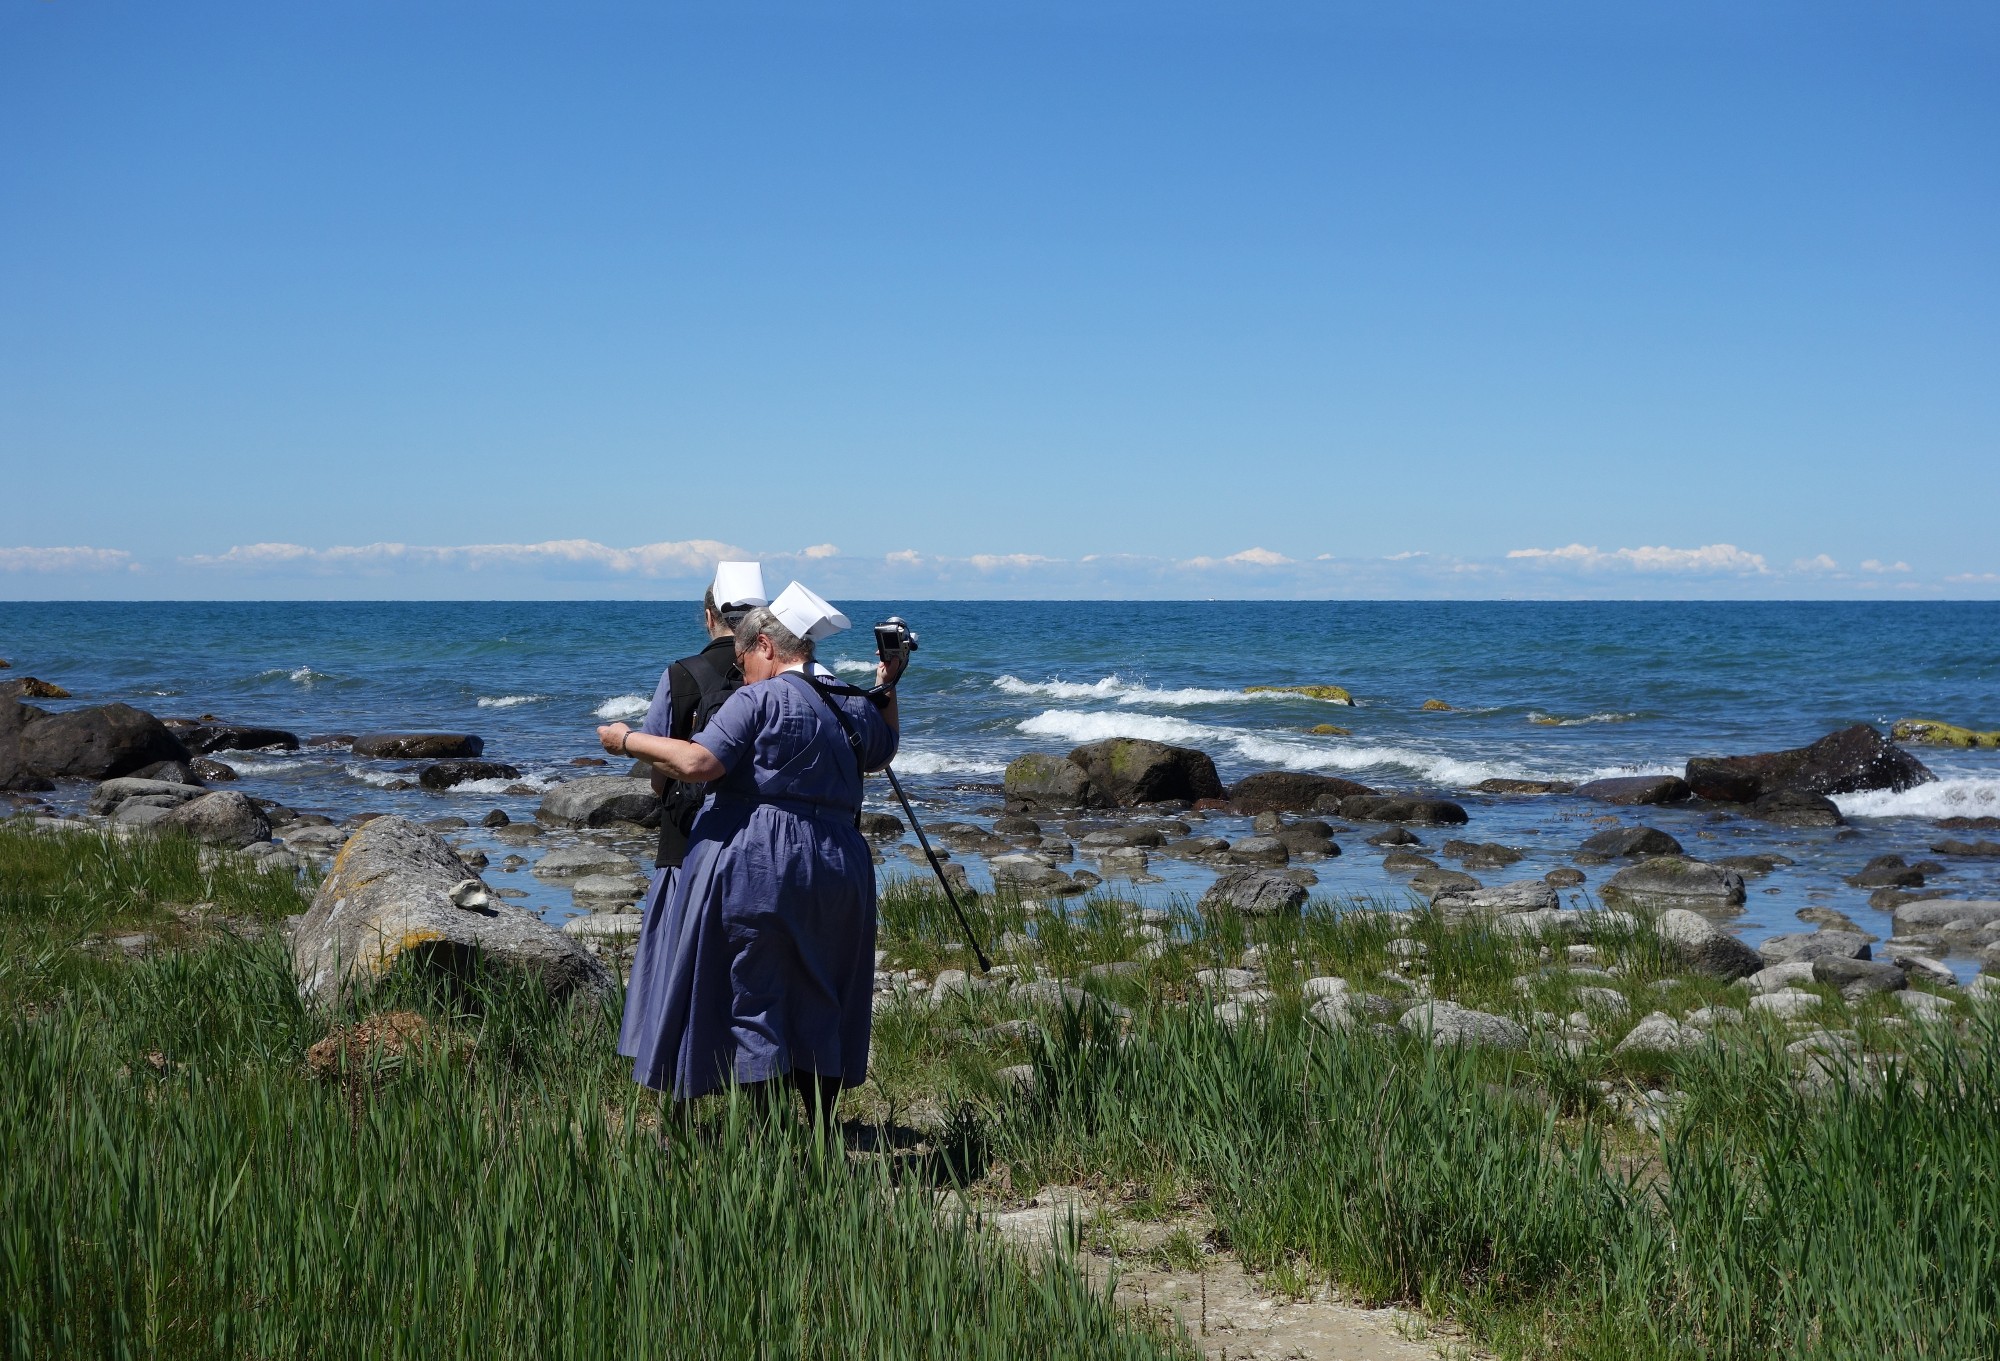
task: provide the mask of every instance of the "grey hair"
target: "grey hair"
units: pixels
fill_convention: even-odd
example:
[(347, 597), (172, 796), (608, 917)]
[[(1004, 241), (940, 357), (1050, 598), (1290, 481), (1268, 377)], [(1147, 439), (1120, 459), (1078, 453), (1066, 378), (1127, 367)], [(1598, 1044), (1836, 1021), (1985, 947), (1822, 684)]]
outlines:
[(814, 643), (809, 639), (799, 638), (783, 625), (770, 607), (756, 607), (746, 614), (734, 630), (738, 652), (748, 652), (760, 635), (769, 638), (778, 656), (788, 661), (802, 661), (811, 662), (814, 658)]

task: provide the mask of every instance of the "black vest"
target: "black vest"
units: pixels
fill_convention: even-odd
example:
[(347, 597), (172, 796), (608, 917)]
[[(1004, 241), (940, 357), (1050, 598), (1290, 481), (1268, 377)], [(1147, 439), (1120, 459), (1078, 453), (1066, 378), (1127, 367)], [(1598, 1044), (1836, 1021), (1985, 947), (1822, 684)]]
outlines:
[[(671, 697), (669, 735), (686, 741), (704, 728), (712, 715), (744, 683), (735, 659), (733, 638), (712, 641), (701, 653), (679, 660), (668, 667)], [(707, 785), (670, 780), (664, 792), (656, 861), (656, 867), (678, 867), (683, 861), (692, 824), (707, 793)]]

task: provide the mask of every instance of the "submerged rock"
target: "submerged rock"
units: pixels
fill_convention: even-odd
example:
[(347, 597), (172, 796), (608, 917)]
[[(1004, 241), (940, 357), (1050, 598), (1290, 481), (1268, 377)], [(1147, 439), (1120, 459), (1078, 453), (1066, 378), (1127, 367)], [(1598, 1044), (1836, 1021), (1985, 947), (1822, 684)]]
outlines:
[(1229, 788), (1228, 797), (1234, 810), (1243, 814), (1254, 814), (1266, 811), (1317, 811), (1326, 799), (1339, 800), (1351, 796), (1370, 796), (1378, 792), (1367, 786), (1347, 779), (1299, 772), (1273, 771), (1249, 775)]
[(1539, 795), (1572, 793), (1577, 786), (1569, 781), (1520, 779), (1496, 777), (1484, 780), (1473, 787), (1480, 792), (1507, 795)]
[(1677, 840), (1666, 832), (1647, 826), (1609, 828), (1587, 838), (1579, 848), (1582, 853), (1610, 858), (1677, 856), (1683, 854), (1683, 848)]
[(1684, 802), (1693, 795), (1689, 785), (1678, 777), (1669, 775), (1640, 775), (1605, 778), (1580, 784), (1574, 791), (1578, 795), (1617, 805), (1658, 805)]
[(352, 752), (358, 756), (382, 759), (417, 759), (476, 758), (483, 754), (484, 740), (473, 734), (428, 732), (371, 732), (358, 735), (352, 741)]
[(440, 760), (424, 768), (419, 775), (419, 784), (426, 789), (441, 791), (468, 782), (493, 779), (516, 780), (521, 776), (520, 769), (502, 762), (468, 759)]
[(1739, 872), (1684, 857), (1661, 856), (1622, 869), (1605, 884), (1605, 896), (1649, 903), (1679, 905), (1697, 904), (1711, 909), (1739, 906), (1745, 901), (1744, 880)]
[(1307, 698), (1340, 705), (1352, 706), (1354, 702), (1350, 692), (1342, 687), (1334, 685), (1257, 685), (1245, 687), (1244, 693), (1249, 694), (1273, 693), (1278, 694), (1295, 694)]
[(1376, 795), (1353, 795), (1341, 798), (1336, 804), (1324, 800), (1315, 811), (1331, 813), (1355, 821), (1395, 822), (1437, 826), (1464, 824), (1470, 820), (1462, 805), (1448, 800)]
[(250, 751), (268, 749), (297, 750), (301, 744), (298, 735), (289, 731), (266, 727), (197, 721), (172, 723), (177, 735), (190, 751), (201, 754), (230, 750)]
[(533, 977), (553, 998), (608, 989), (611, 979), (605, 967), (575, 941), (523, 909), (493, 900), (473, 911), (453, 904), (452, 894), (475, 877), (442, 838), (399, 818), (380, 816), (352, 835), (292, 935), (292, 957), (302, 996), (322, 1006), (382, 979), (396, 965), (461, 980), (477, 962)]
[(1805, 747), (1754, 755), (1692, 758), (1686, 765), (1687, 784), (1701, 797), (1719, 802), (1750, 803), (1779, 792), (1827, 795), (1874, 790), (1902, 791), (1936, 778), (1919, 760), (1884, 739), (1873, 726), (1858, 724), (1829, 735)]
[(1979, 731), (1963, 726), (1933, 720), (1905, 719), (1896, 722), (1891, 729), (1891, 739), (1898, 742), (1960, 748), (2000, 748), (2000, 731)]

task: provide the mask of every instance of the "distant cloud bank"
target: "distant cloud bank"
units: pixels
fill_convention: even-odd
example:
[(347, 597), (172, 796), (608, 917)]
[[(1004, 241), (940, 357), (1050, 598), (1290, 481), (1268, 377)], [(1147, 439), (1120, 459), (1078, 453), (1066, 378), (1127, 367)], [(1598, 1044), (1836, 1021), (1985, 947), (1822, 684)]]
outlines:
[(126, 550), (85, 547), (0, 547), (0, 575), (17, 595), (45, 594), (60, 582), (79, 594), (180, 596), (451, 595), (499, 596), (696, 595), (719, 560), (759, 558), (778, 582), (795, 575), (827, 593), (862, 597), (1225, 598), (1497, 598), (1881, 596), (1885, 594), (1990, 597), (2000, 592), (2000, 572), (1923, 573), (1906, 561), (1866, 558), (1851, 572), (1825, 552), (1777, 566), (1765, 555), (1730, 544), (1602, 548), (1575, 542), (1559, 547), (1529, 546), (1482, 559), (1412, 549), (1380, 557), (1293, 556), (1261, 545), (1185, 557), (1107, 553), (1068, 558), (1026, 552), (939, 554), (910, 549), (860, 555), (827, 543), (774, 551), (701, 538), (617, 547), (585, 538), (526, 543), (309, 545), (263, 542), (148, 562)]

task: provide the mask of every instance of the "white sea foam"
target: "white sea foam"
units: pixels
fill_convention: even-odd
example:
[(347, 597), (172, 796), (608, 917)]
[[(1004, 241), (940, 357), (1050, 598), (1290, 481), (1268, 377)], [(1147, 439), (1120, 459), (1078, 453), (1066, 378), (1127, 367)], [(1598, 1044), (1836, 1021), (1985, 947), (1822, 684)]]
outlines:
[(552, 788), (561, 781), (557, 776), (528, 772), (517, 778), (492, 778), (465, 781), (452, 787), (446, 793), (484, 795), (501, 794), (516, 786), (525, 786), (540, 792)]
[(295, 668), (278, 668), (267, 670), (259, 674), (258, 679), (268, 679), (283, 678), (310, 688), (317, 681), (332, 679), (331, 674), (318, 672), (309, 666), (302, 665)]
[(951, 774), (996, 775), (1005, 771), (1005, 764), (971, 757), (903, 749), (891, 764), (899, 774), (918, 775)]
[(1170, 689), (1146, 686), (1113, 674), (1091, 683), (1074, 682), (1057, 679), (1038, 682), (1026, 681), (1011, 675), (1002, 675), (992, 682), (994, 688), (1015, 696), (1068, 700), (1109, 700), (1124, 706), (1186, 707), (1255, 701), (1308, 699), (1296, 693), (1265, 692), (1249, 693), (1243, 691), (1196, 687)]
[(642, 716), (650, 706), (650, 697), (636, 694), (627, 694), (607, 699), (593, 710), (595, 716), (609, 720), (618, 720)]
[(1959, 816), (2000, 816), (2000, 778), (1967, 776), (1945, 778), (1900, 792), (1870, 791), (1832, 796), (1834, 802), (1847, 817), (1906, 817), (1939, 818)]
[(386, 787), (400, 781), (412, 780), (413, 776), (384, 770), (374, 769), (357, 764), (347, 764), (343, 766), (344, 772), (352, 778), (377, 787)]
[[(223, 762), (243, 775), (258, 776), (305, 768), (322, 767), (326, 764), (326, 757), (301, 754), (266, 755), (240, 750), (233, 749), (213, 754), (212, 758)], [(280, 749), (268, 748), (263, 751), (276, 751)]]
[(1620, 723), (1630, 721), (1638, 716), (1634, 713), (1620, 713), (1614, 712), (1596, 713), (1581, 717), (1559, 717), (1532, 711), (1527, 717), (1527, 721), (1535, 725), (1564, 727), (1608, 723)]
[(877, 663), (873, 661), (850, 659), (840, 659), (829, 663), (830, 669), (838, 673), (873, 676), (877, 669)]
[(1240, 728), (1198, 723), (1177, 717), (1100, 711), (1047, 710), (1016, 725), (1023, 734), (1086, 743), (1113, 737), (1134, 737), (1215, 751), (1226, 747), (1247, 762), (1260, 766), (1315, 772), (1358, 772), (1391, 768), (1428, 782), (1446, 785), (1472, 785), (1489, 778), (1548, 778), (1538, 773), (1493, 760), (1465, 760), (1403, 746), (1313, 742)]
[(481, 696), (476, 701), (477, 707), (503, 709), (548, 700), (549, 696), (537, 694), (507, 695), (496, 697)]

